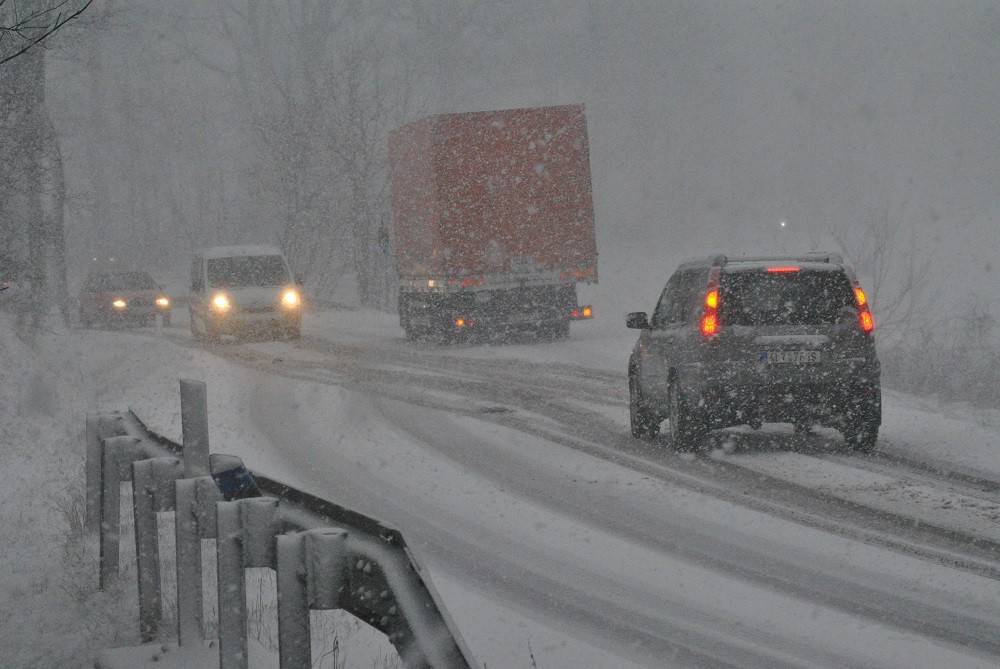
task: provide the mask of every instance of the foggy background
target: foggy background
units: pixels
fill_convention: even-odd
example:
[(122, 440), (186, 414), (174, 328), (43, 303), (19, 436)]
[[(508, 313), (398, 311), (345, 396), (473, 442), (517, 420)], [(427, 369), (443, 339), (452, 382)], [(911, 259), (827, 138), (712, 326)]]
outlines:
[(1000, 175), (1000, 8), (995, 2), (588, 2), (516, 0), (503, 3), (282, 0), (257, 3), (237, 0), (102, 1), (54, 38), (45, 55), (47, 107), (57, 133), (66, 174), (65, 225), (71, 292), (93, 258), (117, 257), (124, 263), (147, 267), (161, 280), (182, 291), (191, 249), (209, 244), (278, 241), (317, 298), (393, 308), (391, 256), (382, 242), (388, 223), (385, 147), (388, 130), (427, 114), (583, 102), (588, 114), (601, 285), (584, 292), (603, 319), (617, 322), (627, 309), (649, 309), (678, 259), (720, 251), (734, 254), (832, 249), (847, 252), (873, 299), (884, 348), (900, 345), (919, 328), (921, 341), (974, 330), (978, 347), (995, 338)]

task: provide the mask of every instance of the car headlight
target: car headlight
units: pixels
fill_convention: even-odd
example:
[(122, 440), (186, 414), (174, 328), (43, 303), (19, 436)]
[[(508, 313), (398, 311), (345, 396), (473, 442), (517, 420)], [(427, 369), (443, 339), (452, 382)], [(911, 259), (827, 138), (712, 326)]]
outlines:
[(281, 300), (283, 306), (291, 308), (298, 307), (300, 304), (301, 299), (299, 293), (294, 289), (287, 289), (282, 293)]
[(231, 308), (231, 303), (228, 297), (222, 293), (216, 293), (212, 299), (212, 308), (221, 313), (228, 312)]
[(157, 307), (165, 308), (170, 306), (170, 300), (167, 296), (156, 297), (155, 303)]
[(112, 307), (118, 310), (122, 310), (126, 308), (127, 304), (126, 300), (119, 298), (115, 298), (112, 302)]

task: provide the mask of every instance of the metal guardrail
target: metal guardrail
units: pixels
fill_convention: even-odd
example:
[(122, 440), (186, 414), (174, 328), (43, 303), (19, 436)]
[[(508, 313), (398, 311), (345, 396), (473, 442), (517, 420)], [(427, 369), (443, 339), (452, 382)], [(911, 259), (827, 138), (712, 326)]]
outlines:
[(471, 668), (476, 665), (428, 578), (398, 531), (366, 516), (245, 469), (241, 458), (209, 453), (206, 384), (197, 381), (181, 380), (182, 446), (152, 432), (131, 412), (88, 415), (86, 427), (87, 527), (100, 535), (100, 589), (119, 579), (121, 483), (132, 482), (139, 606), (139, 631), (144, 643), (164, 639), (161, 611), (162, 591), (158, 540), (157, 512), (175, 512), (177, 607), (177, 640), (181, 647), (204, 640), (201, 539), (216, 539), (219, 669), (246, 669), (248, 660), (244, 569), (266, 567), (276, 571), (279, 660), (282, 669), (311, 667), (310, 610), (344, 609), (384, 633), (396, 648), (405, 667)]

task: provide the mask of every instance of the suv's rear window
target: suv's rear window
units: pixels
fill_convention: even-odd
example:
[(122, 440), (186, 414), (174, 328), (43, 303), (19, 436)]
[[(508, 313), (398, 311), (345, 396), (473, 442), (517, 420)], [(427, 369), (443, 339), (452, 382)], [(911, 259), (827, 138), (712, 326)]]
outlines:
[(854, 306), (853, 292), (849, 280), (842, 272), (801, 270), (797, 272), (773, 273), (761, 269), (722, 274), (720, 318), (726, 325), (802, 325), (835, 323), (842, 318), (844, 307)]
[(216, 258), (207, 260), (207, 271), (209, 284), (214, 287), (263, 287), (284, 285), (291, 281), (282, 257), (278, 255), (268, 255), (266, 256), (243, 256)]

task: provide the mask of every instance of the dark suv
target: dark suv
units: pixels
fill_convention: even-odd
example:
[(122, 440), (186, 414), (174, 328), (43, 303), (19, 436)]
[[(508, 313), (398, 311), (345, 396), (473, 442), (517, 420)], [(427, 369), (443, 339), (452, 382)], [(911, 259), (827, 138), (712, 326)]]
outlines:
[(881, 421), (880, 365), (873, 340), (874, 324), (868, 301), (851, 268), (837, 254), (811, 254), (803, 257), (731, 258), (720, 256), (682, 264), (667, 282), (650, 321), (645, 312), (629, 313), (626, 326), (641, 331), (628, 364), (630, 423), (634, 438), (657, 436), (662, 420), (669, 419), (671, 442), (681, 450), (697, 447), (708, 430), (742, 424), (758, 428), (765, 422), (791, 422), (801, 431), (819, 423), (839, 429), (850, 446), (859, 451), (874, 450)]

